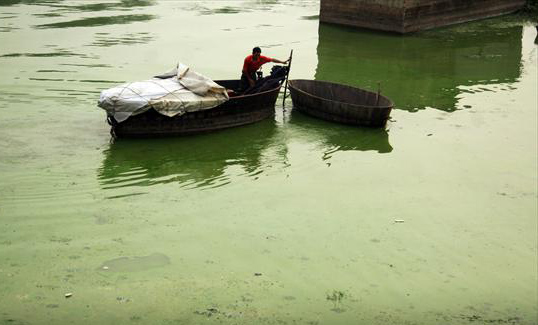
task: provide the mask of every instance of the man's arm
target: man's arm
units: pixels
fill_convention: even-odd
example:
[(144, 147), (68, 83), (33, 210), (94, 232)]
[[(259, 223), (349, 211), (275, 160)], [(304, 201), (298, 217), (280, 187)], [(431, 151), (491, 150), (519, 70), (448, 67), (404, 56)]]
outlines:
[(282, 61), (277, 59), (272, 58), (274, 59), (271, 59), (271, 62), (282, 64), (287, 64), (289, 60), (288, 58), (286, 61)]

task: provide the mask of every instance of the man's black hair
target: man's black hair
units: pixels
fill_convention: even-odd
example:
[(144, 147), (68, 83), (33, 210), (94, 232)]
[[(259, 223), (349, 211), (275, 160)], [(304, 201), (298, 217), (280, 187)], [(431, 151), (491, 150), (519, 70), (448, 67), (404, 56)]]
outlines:
[(261, 51), (260, 47), (254, 47), (252, 51), (253, 55), (255, 53), (261, 53)]

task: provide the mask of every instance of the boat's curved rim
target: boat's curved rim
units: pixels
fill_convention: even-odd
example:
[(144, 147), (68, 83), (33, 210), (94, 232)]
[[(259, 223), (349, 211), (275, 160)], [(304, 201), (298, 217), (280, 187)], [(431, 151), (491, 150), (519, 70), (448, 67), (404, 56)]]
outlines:
[(348, 85), (344, 85), (336, 83), (325, 81), (318, 80), (298, 79), (289, 80), (289, 87), (308, 96), (320, 99), (324, 101), (328, 101), (348, 105), (359, 108), (372, 108), (385, 109), (394, 108), (394, 102), (384, 95), (379, 95), (389, 101), (392, 104), (388, 106), (379, 106), (363, 105), (359, 105), (347, 102), (343, 102), (341, 101), (328, 99), (323, 97), (317, 96), (305, 91), (293, 86), (293, 81), (302, 81), (322, 83), (330, 84), (338, 86), (344, 86), (352, 88), (357, 89), (371, 93), (375, 95), (376, 93), (367, 90), (352, 86)]
[[(230, 100), (234, 99), (245, 98), (260, 95), (273, 92), (276, 90), (279, 90), (282, 86), (282, 84), (279, 85), (279, 86), (272, 89), (261, 92), (255, 93), (254, 94), (240, 95), (232, 97), (230, 97)], [(235, 79), (231, 79), (233, 80), (213, 80), (218, 84), (219, 81), (238, 81)]]

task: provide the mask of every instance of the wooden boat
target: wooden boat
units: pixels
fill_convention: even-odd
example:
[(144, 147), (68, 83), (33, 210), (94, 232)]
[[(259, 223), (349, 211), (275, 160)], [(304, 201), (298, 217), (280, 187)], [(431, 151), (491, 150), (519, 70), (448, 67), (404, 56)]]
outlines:
[[(107, 119), (112, 128), (111, 133), (118, 137), (152, 137), (185, 135), (203, 133), (257, 122), (274, 115), (274, 108), (281, 86), (280, 82), (276, 88), (253, 94), (232, 97), (226, 102), (214, 108), (195, 112), (186, 113), (180, 116), (170, 117), (165, 116), (151, 109), (141, 114), (130, 117), (119, 124), (111, 115)], [(241, 80), (222, 80), (214, 82), (228, 89), (238, 89)]]
[(294, 108), (309, 115), (329, 121), (347, 124), (374, 127), (384, 127), (394, 105), (392, 101), (386, 97), (379, 94), (358, 88), (324, 81), (308, 80), (289, 80), (289, 86)]

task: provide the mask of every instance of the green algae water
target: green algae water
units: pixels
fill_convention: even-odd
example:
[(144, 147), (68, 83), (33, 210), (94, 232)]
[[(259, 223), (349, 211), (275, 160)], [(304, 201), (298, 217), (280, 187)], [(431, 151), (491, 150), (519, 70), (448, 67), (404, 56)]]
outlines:
[[(318, 24), (319, 1), (278, 0), (212, 1), (117, 0), (113, 1), (0, 0), (0, 324), (508, 324), (537, 324), (537, 203), (537, 141), (538, 75), (536, 28), (506, 17), (402, 36)], [(291, 78), (327, 80), (380, 91), (397, 103), (386, 129), (353, 128), (313, 119), (293, 110), (291, 100), (277, 102), (274, 119), (206, 135), (165, 139), (111, 140), (104, 110), (95, 107), (100, 91), (126, 81), (142, 80), (169, 70), (179, 61), (214, 79), (238, 79), (243, 60), (253, 46), (261, 46), (264, 54), (284, 60), (294, 48)]]

